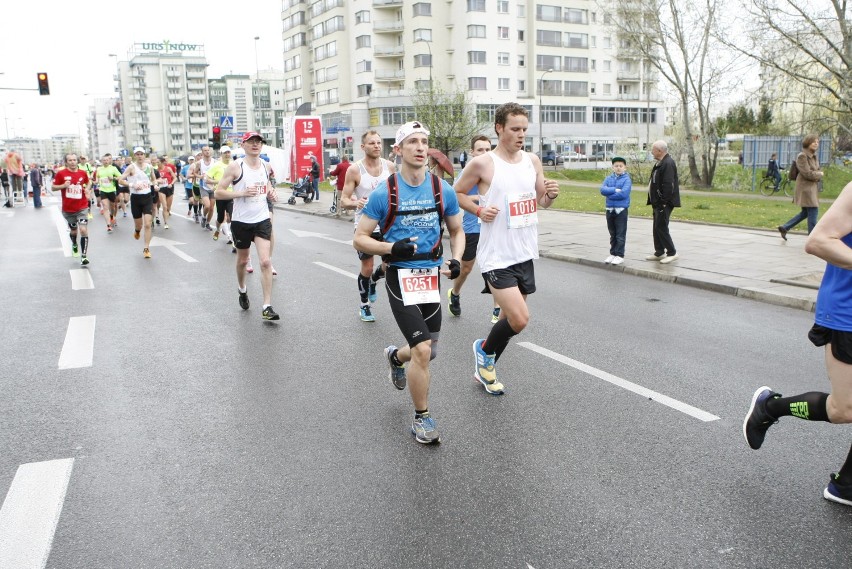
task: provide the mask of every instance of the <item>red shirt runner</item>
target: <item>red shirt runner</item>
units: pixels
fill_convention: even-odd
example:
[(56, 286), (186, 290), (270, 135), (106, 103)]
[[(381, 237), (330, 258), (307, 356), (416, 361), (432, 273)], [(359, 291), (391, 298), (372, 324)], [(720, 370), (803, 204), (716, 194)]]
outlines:
[(55, 173), (54, 182), (57, 185), (61, 185), (68, 181), (71, 185), (61, 190), (62, 204), (62, 211), (70, 213), (75, 213), (83, 210), (89, 207), (88, 199), (85, 190), (89, 183), (89, 178), (87, 174), (84, 170), (80, 169), (74, 171), (64, 168)]

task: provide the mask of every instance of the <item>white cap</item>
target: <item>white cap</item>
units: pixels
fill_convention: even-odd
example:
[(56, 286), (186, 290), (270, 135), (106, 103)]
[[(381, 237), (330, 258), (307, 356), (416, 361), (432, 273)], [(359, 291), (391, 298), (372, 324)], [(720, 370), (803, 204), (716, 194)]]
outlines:
[(195, 159), (195, 157), (191, 155), (188, 157), (188, 161), (194, 161)]
[(430, 131), (417, 121), (413, 121), (404, 124), (397, 130), (395, 141), (395, 145), (399, 145), (409, 136), (416, 133), (421, 133), (429, 136)]
[(225, 153), (231, 153), (232, 151), (230, 147), (228, 146), (222, 146), (220, 149), (220, 154)]
[(133, 153), (134, 154), (139, 153), (137, 152), (146, 153), (145, 149), (143, 148), (144, 147), (138, 146), (134, 148)]

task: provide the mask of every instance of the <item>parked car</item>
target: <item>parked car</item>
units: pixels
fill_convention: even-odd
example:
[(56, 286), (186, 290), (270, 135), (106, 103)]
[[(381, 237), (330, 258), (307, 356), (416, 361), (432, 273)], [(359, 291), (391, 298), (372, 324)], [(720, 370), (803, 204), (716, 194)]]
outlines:
[(543, 157), (539, 154), (543, 164), (550, 166), (553, 166), (559, 164), (563, 164), (564, 162), (563, 156), (557, 154), (553, 151), (546, 151)]
[(563, 160), (575, 160), (573, 161), (582, 160), (587, 160), (587, 155), (583, 154), (573, 151), (568, 151), (562, 155)]
[(602, 161), (606, 161), (610, 160), (614, 153), (610, 151), (597, 151), (590, 156), (590, 160)]

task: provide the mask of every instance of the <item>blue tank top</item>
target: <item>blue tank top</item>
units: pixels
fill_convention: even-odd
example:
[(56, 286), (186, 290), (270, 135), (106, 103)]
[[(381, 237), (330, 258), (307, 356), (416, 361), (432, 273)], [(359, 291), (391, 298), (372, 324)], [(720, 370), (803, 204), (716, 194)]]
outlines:
[[(828, 262), (817, 297), (815, 315), (815, 323), (830, 329), (848, 332), (852, 332), (852, 270), (842, 269)], [(841, 239), (848, 247), (852, 248), (852, 233)]]

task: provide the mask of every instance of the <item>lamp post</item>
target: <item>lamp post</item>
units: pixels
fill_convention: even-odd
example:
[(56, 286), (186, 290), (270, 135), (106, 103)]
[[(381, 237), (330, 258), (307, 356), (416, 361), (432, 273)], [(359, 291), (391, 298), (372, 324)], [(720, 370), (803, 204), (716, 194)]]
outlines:
[[(540, 158), (544, 161), (543, 140), (543, 116), (542, 95), (544, 88), (544, 77), (548, 74), (554, 71), (551, 67), (541, 75), (539, 82), (539, 124), (540, 146)], [(555, 158), (554, 161), (555, 164)]]
[(8, 105), (12, 105), (16, 103), (12, 102), (11, 102), (4, 105), (4, 115), (5, 133), (5, 137), (8, 142), (9, 137), (8, 116)]
[(255, 54), (256, 64), (256, 80), (259, 80), (259, 75), (258, 50), (257, 43), (260, 38), (260, 36), (255, 36), (254, 39)]
[(424, 38), (420, 38), (414, 43), (421, 42), (426, 43), (429, 52), (430, 58), (429, 69), (430, 91), (433, 87), (432, 69), (433, 65), (433, 58), (431, 50), (431, 41), (427, 40)]

